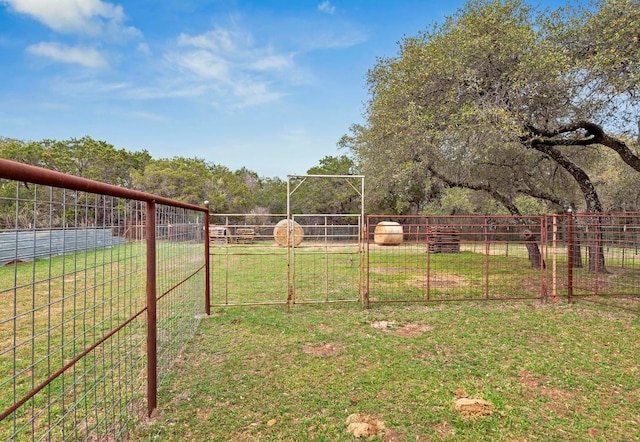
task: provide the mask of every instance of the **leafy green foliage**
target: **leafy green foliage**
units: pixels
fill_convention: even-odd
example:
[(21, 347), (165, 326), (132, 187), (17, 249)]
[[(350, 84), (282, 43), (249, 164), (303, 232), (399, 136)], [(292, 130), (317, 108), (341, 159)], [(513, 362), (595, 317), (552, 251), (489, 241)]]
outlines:
[(355, 165), (352, 159), (345, 155), (337, 157), (327, 156), (320, 160), (319, 165), (311, 168), (307, 171), (307, 175), (317, 175), (321, 177), (310, 177), (293, 181), (291, 200), (291, 212), (296, 213), (319, 214), (359, 214), (361, 201), (360, 192), (360, 179), (345, 178), (344, 176), (353, 175), (355, 170)]
[[(352, 126), (351, 133), (340, 140), (341, 145), (350, 149), (372, 186), (368, 200), (375, 205), (401, 213), (422, 206), (415, 200), (426, 199), (427, 207), (444, 194), (427, 192), (437, 180), (449, 187), (459, 187), (487, 193), (515, 214), (530, 206), (517, 207), (518, 196), (524, 195), (538, 199), (547, 205), (547, 210), (561, 210), (571, 206), (599, 212), (604, 207), (591, 177), (601, 164), (603, 148), (610, 149), (635, 170), (640, 173), (640, 159), (628, 140), (607, 132), (638, 116), (637, 77), (639, 58), (637, 38), (638, 1), (599, 1), (590, 9), (571, 9), (574, 15), (541, 12), (518, 0), (503, 1), (472, 0), (443, 23), (400, 42), (398, 56), (380, 59), (367, 75), (370, 93), (366, 124)], [(609, 26), (610, 20), (624, 28), (618, 33)]]

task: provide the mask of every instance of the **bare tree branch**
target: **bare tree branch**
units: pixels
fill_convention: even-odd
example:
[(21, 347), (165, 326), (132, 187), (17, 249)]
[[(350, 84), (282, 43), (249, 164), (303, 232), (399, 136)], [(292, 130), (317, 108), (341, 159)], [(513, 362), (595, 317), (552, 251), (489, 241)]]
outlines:
[[(624, 162), (635, 170), (640, 172), (640, 157), (633, 152), (626, 143), (621, 140), (606, 133), (602, 127), (594, 123), (581, 120), (560, 127), (552, 131), (542, 129), (531, 126), (526, 126), (532, 135), (521, 137), (521, 140), (527, 142), (551, 147), (558, 146), (583, 146), (599, 144), (609, 148), (616, 152)], [(567, 134), (573, 135), (573, 138), (566, 138)]]

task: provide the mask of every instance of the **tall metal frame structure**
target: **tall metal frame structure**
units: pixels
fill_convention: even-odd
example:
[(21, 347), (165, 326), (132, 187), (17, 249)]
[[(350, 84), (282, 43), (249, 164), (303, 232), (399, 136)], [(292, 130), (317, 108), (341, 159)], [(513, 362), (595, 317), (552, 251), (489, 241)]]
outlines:
[[(358, 237), (357, 241), (358, 257), (358, 298), (352, 300), (361, 302), (364, 307), (365, 299), (364, 293), (365, 281), (365, 274), (364, 270), (365, 260), (365, 241), (366, 236), (365, 215), (365, 202), (364, 198), (365, 184), (365, 175), (318, 175), (309, 174), (305, 175), (287, 175), (287, 182), (287, 276), (287, 285), (288, 289), (287, 300), (287, 309), (298, 301), (296, 294), (295, 274), (296, 252), (294, 233), (294, 223), (296, 215), (291, 213), (291, 196), (306, 182), (313, 179), (336, 180), (343, 180), (351, 186), (360, 198), (360, 213), (330, 214), (303, 214), (307, 216), (311, 215), (320, 216), (352, 216), (358, 218)], [(327, 297), (323, 302), (334, 302)]]

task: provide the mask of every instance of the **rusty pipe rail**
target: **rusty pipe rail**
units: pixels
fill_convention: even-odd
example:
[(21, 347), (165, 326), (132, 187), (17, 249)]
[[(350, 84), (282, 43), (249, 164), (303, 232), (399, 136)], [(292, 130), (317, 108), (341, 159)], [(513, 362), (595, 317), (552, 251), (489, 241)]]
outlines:
[[(147, 409), (149, 416), (157, 404), (157, 322), (156, 304), (158, 300), (156, 283), (157, 275), (156, 261), (155, 214), (157, 204), (204, 213), (204, 225), (208, 226), (208, 203), (203, 207), (140, 191), (125, 188), (17, 162), (0, 158), (0, 178), (10, 180), (58, 188), (138, 201), (146, 203), (146, 253), (147, 257), (146, 306), (117, 328), (113, 330), (50, 376), (36, 388), (0, 415), (0, 421), (6, 418), (59, 376), (146, 310), (147, 318)], [(208, 236), (205, 231), (203, 236), (205, 248), (204, 254), (206, 271), (205, 298), (206, 314), (210, 313), (209, 259)]]
[(159, 196), (114, 185), (103, 183), (42, 168), (4, 159), (0, 159), (0, 178), (3, 178), (12, 180), (75, 190), (146, 202), (152, 202), (160, 204), (208, 213), (208, 208), (173, 200), (169, 198)]

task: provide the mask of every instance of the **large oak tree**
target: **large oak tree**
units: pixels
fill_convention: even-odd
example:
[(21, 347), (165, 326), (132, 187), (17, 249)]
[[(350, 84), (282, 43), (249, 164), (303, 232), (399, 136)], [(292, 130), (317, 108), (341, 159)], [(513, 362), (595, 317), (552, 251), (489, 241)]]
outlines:
[[(590, 175), (602, 157), (602, 149), (611, 149), (627, 164), (637, 170), (640, 163), (636, 149), (615, 133), (630, 131), (629, 122), (638, 118), (638, 26), (638, 1), (630, 0), (597, 2), (589, 9), (542, 13), (517, 0), (497, 1), (469, 1), (456, 15), (418, 35), (402, 39), (397, 56), (379, 60), (368, 74), (370, 97), (366, 112), (367, 124), (355, 127), (341, 142), (352, 149), (366, 175), (376, 177), (379, 186), (373, 200), (385, 198), (384, 189), (410, 188), (421, 181), (425, 189), (432, 187), (434, 179), (446, 185), (473, 189), (491, 195), (514, 215), (521, 211), (515, 203), (518, 195), (530, 195), (559, 208), (573, 207), (590, 212), (602, 212), (602, 202)], [(616, 63), (602, 51), (618, 51), (619, 42), (629, 40)], [(602, 265), (602, 254), (594, 249), (589, 266)], [(609, 32), (608, 23), (614, 16), (621, 32)]]

